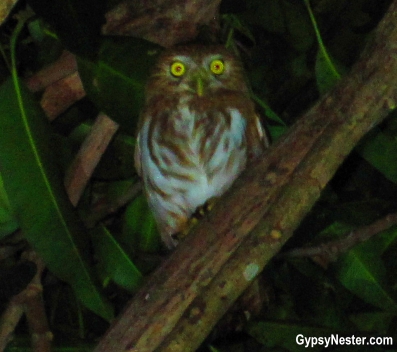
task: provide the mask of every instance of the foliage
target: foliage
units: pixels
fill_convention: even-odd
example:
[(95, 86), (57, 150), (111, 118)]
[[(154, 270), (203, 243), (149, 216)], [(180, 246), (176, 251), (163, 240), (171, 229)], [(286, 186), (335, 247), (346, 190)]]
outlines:
[[(86, 343), (103, 334), (114, 312), (118, 313), (131, 295), (139, 288), (144, 279), (159, 263), (159, 256), (164, 254), (152, 216), (142, 195), (90, 228), (89, 219), (99, 200), (110, 203), (120, 198), (137, 180), (133, 164), (134, 134), (143, 97), (143, 87), (160, 47), (143, 39), (99, 37), (104, 10), (91, 0), (53, 2), (41, 0), (28, 0), (29, 4), (38, 16), (16, 31), (17, 22), (11, 19), (1, 28), (0, 37), (3, 60), (0, 65), (0, 239), (6, 240), (19, 227), (27, 240), (44, 259), (57, 284), (44, 286), (46, 302), (52, 317), (53, 331), (66, 339), (59, 344), (88, 350)], [(245, 65), (252, 88), (252, 95), (265, 119), (273, 141), (280, 137), (297, 118), (349, 71), (388, 5), (388, 0), (248, 0), (244, 2), (230, 0), (222, 2), (221, 36), (223, 41), (240, 55)], [(345, 336), (397, 336), (394, 322), (397, 317), (395, 259), (397, 228), (392, 227), (340, 256), (325, 268), (308, 259), (278, 256), (263, 273), (268, 287), (268, 302), (261, 315), (250, 322), (238, 339), (225, 339), (221, 332), (202, 347), (203, 351), (298, 351), (303, 349), (294, 341), (297, 335), (317, 337), (339, 334)], [(383, 124), (373, 129), (344, 163), (315, 207), (303, 222), (283, 252), (340, 238), (354, 229), (368, 224), (397, 209), (397, 143), (397, 126), (394, 113)], [(26, 89), (20, 77), (36, 71), (56, 58), (63, 46), (77, 54), (79, 71), (89, 98), (67, 111), (50, 124), (39, 105), (37, 96)], [(120, 131), (105, 153), (76, 209), (71, 206), (63, 189), (63, 178), (71, 159), (92, 125), (91, 118), (101, 109), (121, 125)], [(345, 346), (346, 351), (367, 351), (366, 346)], [(22, 328), (14, 345), (21, 349), (24, 340)], [(389, 347), (382, 345), (373, 350), (386, 351)], [(75, 297), (84, 305), (76, 308)], [(320, 351), (325, 347), (319, 345), (312, 349)], [(14, 68), (10, 75), (7, 67)]]

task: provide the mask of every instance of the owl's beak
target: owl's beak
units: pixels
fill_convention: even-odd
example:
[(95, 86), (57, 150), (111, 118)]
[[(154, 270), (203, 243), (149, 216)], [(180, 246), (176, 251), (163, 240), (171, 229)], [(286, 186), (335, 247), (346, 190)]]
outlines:
[(200, 77), (197, 77), (196, 86), (197, 95), (200, 97), (203, 96), (204, 92), (204, 83), (202, 77), (198, 76)]

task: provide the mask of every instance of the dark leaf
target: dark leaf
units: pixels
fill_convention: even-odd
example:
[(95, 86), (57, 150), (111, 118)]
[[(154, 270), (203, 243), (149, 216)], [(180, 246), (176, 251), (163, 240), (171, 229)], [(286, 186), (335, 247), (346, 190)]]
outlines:
[(100, 263), (101, 268), (105, 270), (110, 279), (111, 279), (116, 283), (127, 290), (132, 292), (138, 288), (142, 283), (143, 276), (131, 260), (128, 255), (107, 229), (102, 226), (98, 226), (92, 231), (94, 247)]
[(89, 238), (85, 229), (68, 199), (63, 184), (62, 179), (53, 157), (49, 139), (51, 131), (42, 111), (29, 93), (20, 84), (9, 79), (0, 88), (0, 164), (5, 186), (12, 208), (27, 239), (45, 261), (51, 271), (63, 280), (72, 285), (76, 294), (87, 307), (106, 319), (110, 319), (112, 315), (111, 309), (99, 292), (89, 265), (88, 252)]
[(79, 57), (78, 62), (79, 72), (88, 96), (96, 105), (99, 109), (105, 112), (110, 117), (120, 124), (121, 128), (134, 135), (139, 113), (143, 105), (144, 99), (144, 85), (147, 78), (150, 74), (150, 70), (155, 61), (160, 51), (160, 46), (141, 39), (130, 37), (108, 37), (102, 41), (99, 54), (96, 60), (92, 60)]
[(101, 25), (105, 23), (105, 19), (104, 15), (105, 9), (105, 2), (92, 0), (62, 0), (58, 1), (46, 0), (28, 0), (28, 2), (35, 12), (54, 28), (57, 34), (66, 47), (71, 51), (77, 54), (91, 54), (95, 52), (99, 38)]

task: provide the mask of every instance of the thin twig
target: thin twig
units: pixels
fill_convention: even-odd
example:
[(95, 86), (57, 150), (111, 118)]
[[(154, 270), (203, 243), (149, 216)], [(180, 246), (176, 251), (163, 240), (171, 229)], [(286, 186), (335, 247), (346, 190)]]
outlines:
[(89, 134), (83, 143), (78, 153), (69, 168), (66, 174), (64, 183), (70, 200), (73, 205), (76, 206), (101, 157), (118, 129), (119, 125), (101, 112), (98, 116)]
[(75, 56), (67, 50), (64, 50), (58, 60), (36, 73), (32, 76), (28, 78), (25, 82), (29, 90), (33, 92), (37, 92), (42, 90), (54, 83), (73, 74), (77, 71), (77, 64)]
[(13, 298), (9, 303), (0, 318), (0, 351), (4, 351), (7, 345), (12, 339), (12, 335), (24, 312), (23, 306), (21, 302), (17, 298)]
[(37, 270), (36, 274), (25, 290), (24, 305), (24, 309), (31, 336), (32, 351), (37, 352), (51, 352), (51, 344), (53, 339), (53, 335), (49, 328), (47, 317), (42, 294), (43, 288), (41, 282), (41, 278), (45, 265), (42, 259), (34, 251), (30, 251), (25, 254), (25, 257), (36, 264)]
[(12, 338), (12, 334), (24, 313), (27, 315), (27, 320), (31, 334), (32, 342), (32, 350), (36, 352), (51, 352), (52, 333), (50, 332), (42, 296), (41, 276), (45, 267), (43, 262), (34, 251), (23, 252), (22, 258), (28, 259), (36, 264), (37, 270), (35, 275), (31, 281), (23, 291), (11, 298), (4, 312), (0, 318), (0, 351), (3, 351)]
[(298, 248), (282, 254), (280, 257), (311, 257), (317, 261), (319, 261), (325, 265), (332, 261), (335, 261), (339, 255), (345, 253), (358, 244), (363, 242), (397, 224), (397, 213), (391, 213), (369, 225), (358, 228), (346, 234), (339, 239), (320, 244), (320, 245), (309, 247)]
[(45, 90), (40, 103), (49, 120), (52, 121), (58, 116), (65, 111), (72, 105), (79, 100), (83, 98), (86, 94), (84, 90), (83, 85), (77, 71), (49, 85)]

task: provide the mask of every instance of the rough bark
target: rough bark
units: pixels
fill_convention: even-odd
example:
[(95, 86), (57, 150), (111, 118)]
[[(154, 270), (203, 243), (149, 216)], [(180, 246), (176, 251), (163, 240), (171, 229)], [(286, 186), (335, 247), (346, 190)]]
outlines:
[(97, 347), (96, 352), (117, 351), (194, 351), (229, 307), (291, 236), (301, 221), (319, 197), (321, 192), (345, 158), (365, 133), (382, 120), (396, 106), (397, 94), (397, 0), (395, 0), (368, 44), (361, 58), (348, 75), (331, 92), (327, 94), (291, 128), (290, 132), (268, 151), (263, 157), (240, 177), (229, 192), (217, 204), (209, 216), (202, 221), (172, 255), (151, 277), (129, 304), (125, 311), (112, 326)]
[(0, 25), (5, 22), (14, 6), (17, 2), (19, 0), (4, 0), (0, 2)]
[(91, 129), (90, 133), (84, 141), (73, 161), (66, 172), (64, 183), (69, 198), (73, 206), (77, 206), (85, 188), (90, 179), (104, 152), (118, 129), (119, 125), (108, 117), (107, 115), (100, 113), (97, 117), (95, 122)]
[(102, 29), (102, 33), (106, 35), (130, 35), (146, 39), (166, 47), (194, 40), (199, 34), (201, 27), (206, 26), (210, 34), (216, 33), (218, 28), (218, 11), (220, 0), (149, 0), (142, 2), (126, 0), (121, 2), (113, 9), (106, 14), (106, 23)]

